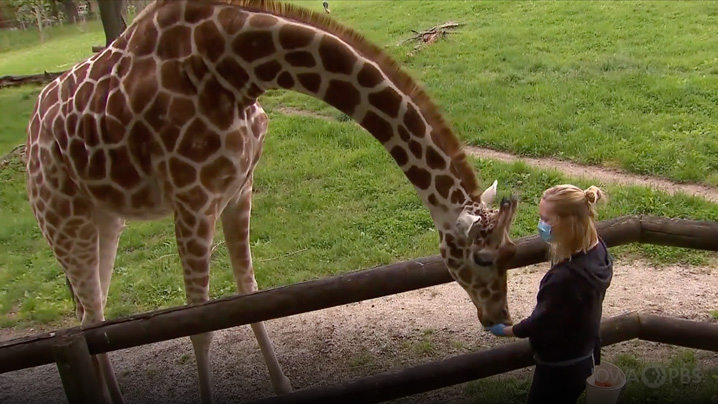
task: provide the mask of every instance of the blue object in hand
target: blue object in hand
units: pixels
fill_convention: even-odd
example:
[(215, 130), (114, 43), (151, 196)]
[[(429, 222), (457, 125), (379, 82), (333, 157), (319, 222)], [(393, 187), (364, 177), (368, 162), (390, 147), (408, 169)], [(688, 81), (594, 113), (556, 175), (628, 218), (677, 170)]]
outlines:
[(505, 336), (507, 335), (503, 332), (506, 326), (503, 324), (496, 324), (490, 327), (485, 327), (485, 331), (486, 330), (497, 336)]

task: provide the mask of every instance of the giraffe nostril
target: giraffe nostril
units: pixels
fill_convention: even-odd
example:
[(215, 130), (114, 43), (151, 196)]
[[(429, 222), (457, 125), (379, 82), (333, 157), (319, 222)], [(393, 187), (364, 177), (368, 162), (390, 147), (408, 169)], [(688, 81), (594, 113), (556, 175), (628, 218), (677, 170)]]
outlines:
[(484, 253), (478, 252), (473, 254), (473, 259), (476, 264), (480, 266), (490, 266), (493, 264), (493, 260), (491, 254), (487, 253)]

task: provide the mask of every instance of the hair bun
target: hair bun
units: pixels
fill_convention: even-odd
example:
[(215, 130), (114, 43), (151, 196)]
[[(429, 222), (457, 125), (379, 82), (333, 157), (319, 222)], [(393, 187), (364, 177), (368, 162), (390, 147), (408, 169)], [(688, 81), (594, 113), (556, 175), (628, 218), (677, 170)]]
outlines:
[(591, 186), (585, 190), (584, 194), (588, 203), (593, 204), (597, 202), (602, 199), (602, 192), (598, 187), (594, 186)]

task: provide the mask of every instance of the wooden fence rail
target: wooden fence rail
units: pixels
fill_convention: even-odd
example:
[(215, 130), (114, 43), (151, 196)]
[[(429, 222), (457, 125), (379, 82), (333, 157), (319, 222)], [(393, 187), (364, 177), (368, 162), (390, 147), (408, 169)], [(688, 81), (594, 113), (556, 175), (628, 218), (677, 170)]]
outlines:
[[(250, 402), (249, 404), (290, 404), (335, 402), (345, 404), (367, 404), (381, 402), (425, 392), (520, 369), (534, 364), (529, 342), (525, 339), (517, 342), (509, 343), (497, 347), (403, 369), (397, 372), (387, 372), (339, 384), (295, 391), (286, 395), (271, 397)], [(603, 320), (601, 326), (602, 347), (635, 338), (718, 352), (718, 324), (714, 324), (632, 312)]]
[[(62, 332), (78, 331), (84, 334), (89, 352), (95, 354), (133, 347), (186, 336), (299, 314), (437, 285), (453, 281), (439, 256), (428, 257), (257, 292), (252, 294), (223, 298), (196, 305), (189, 305), (108, 321), (92, 326), (67, 329)], [(609, 247), (637, 242), (718, 251), (718, 222), (710, 222), (642, 216), (627, 216), (597, 223), (599, 233)], [(57, 333), (44, 333), (0, 343), (0, 373), (53, 363), (53, 348)], [(518, 253), (509, 266), (515, 268), (546, 261), (546, 246), (537, 236), (517, 239)]]

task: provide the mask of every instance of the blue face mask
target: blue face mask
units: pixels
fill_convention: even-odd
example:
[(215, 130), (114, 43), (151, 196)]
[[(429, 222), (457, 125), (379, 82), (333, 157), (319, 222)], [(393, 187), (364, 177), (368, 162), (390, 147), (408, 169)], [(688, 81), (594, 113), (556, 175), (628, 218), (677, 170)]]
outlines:
[(539, 235), (544, 241), (548, 242), (552, 241), (551, 229), (551, 225), (547, 223), (540, 219), (539, 218), (538, 227), (538, 231)]

